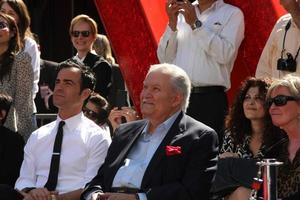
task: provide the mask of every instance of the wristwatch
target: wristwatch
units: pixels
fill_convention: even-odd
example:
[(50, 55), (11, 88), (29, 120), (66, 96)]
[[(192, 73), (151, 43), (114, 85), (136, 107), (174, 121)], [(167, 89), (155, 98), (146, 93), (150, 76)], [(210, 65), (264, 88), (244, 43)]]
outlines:
[(198, 19), (195, 20), (197, 21), (193, 22), (195, 23), (191, 25), (192, 30), (197, 29), (195, 28), (200, 28), (202, 26), (202, 22)]

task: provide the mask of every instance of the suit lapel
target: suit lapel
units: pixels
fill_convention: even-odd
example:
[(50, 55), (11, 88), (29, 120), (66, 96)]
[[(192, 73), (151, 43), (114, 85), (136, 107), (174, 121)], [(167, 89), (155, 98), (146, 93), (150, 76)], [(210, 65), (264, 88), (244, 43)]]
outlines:
[(147, 187), (148, 184), (151, 179), (152, 174), (154, 174), (157, 166), (159, 165), (161, 161), (165, 154), (165, 147), (171, 143), (177, 138), (176, 136), (181, 134), (186, 130), (185, 115), (181, 112), (169, 130), (165, 137), (162, 141), (158, 148), (155, 152), (144, 174), (141, 186), (142, 189)]
[(86, 56), (84, 60), (83, 59), (83, 63), (91, 68), (93, 67), (94, 63), (94, 55), (93, 54), (89, 52)]

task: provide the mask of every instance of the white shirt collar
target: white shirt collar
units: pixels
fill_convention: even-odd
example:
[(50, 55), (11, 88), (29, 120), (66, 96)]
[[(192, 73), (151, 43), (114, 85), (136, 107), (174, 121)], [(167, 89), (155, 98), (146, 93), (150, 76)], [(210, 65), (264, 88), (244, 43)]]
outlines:
[(79, 58), (78, 53), (72, 58), (74, 59), (80, 63), (83, 64), (85, 63), (83, 62), (86, 57), (87, 56), (85, 56), (81, 58)]
[[(223, 0), (218, 0), (216, 1), (211, 5), (212, 6), (207, 9), (204, 11), (209, 11), (214, 9), (214, 10), (219, 8), (225, 4)], [(191, 4), (198, 6), (199, 4), (198, 0), (197, 0)]]
[(57, 127), (60, 122), (61, 121), (65, 121), (65, 128), (66, 128), (71, 131), (77, 128), (78, 124), (80, 124), (80, 121), (81, 123), (83, 117), (85, 117), (83, 113), (84, 112), (82, 112), (78, 113), (78, 114), (71, 117), (67, 119), (63, 120), (58, 116), (60, 115), (57, 115), (56, 126), (57, 124)]

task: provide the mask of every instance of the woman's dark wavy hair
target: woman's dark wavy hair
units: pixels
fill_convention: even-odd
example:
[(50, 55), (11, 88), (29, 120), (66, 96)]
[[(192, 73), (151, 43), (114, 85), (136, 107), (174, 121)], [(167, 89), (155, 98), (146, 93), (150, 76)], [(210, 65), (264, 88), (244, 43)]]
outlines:
[[(247, 79), (243, 81), (241, 86), (236, 96), (233, 104), (232, 105), (228, 115), (226, 117), (225, 121), (225, 125), (226, 133), (228, 130), (233, 138), (235, 144), (241, 144), (247, 135), (251, 135), (252, 131), (251, 124), (250, 120), (246, 118), (243, 108), (243, 102), (245, 98), (246, 94), (250, 88), (254, 87), (258, 87), (259, 91), (259, 95), (264, 99), (265, 99), (268, 89), (270, 85), (266, 81), (252, 77), (248, 77)], [(265, 108), (266, 113), (265, 118), (266, 123), (271, 123), (270, 119), (270, 115), (268, 113), (267, 108)], [(264, 136), (265, 138), (265, 133)]]
[(9, 31), (11, 33), (13, 33), (13, 35), (10, 39), (8, 45), (8, 49), (1, 55), (0, 56), (0, 80), (3, 81), (3, 79), (5, 76), (10, 74), (15, 57), (16, 53), (20, 50), (20, 41), (18, 29), (17, 24), (16, 24), (14, 19), (10, 16), (0, 12), (0, 18), (5, 21), (8, 25)]
[(31, 19), (26, 4), (21, 0), (1, 0), (0, 3), (0, 9), (4, 3), (6, 3), (15, 11), (19, 18), (19, 21), (17, 25), (18, 25), (21, 43), (22, 46), (20, 47), (24, 48), (25, 42), (25, 36), (32, 37), (32, 33), (30, 29), (30, 25)]
[(109, 115), (110, 110), (110, 106), (107, 100), (99, 94), (95, 92), (93, 93), (92, 93), (88, 101), (94, 104), (96, 107), (98, 111), (99, 118), (97, 120), (100, 125), (104, 124), (105, 123), (109, 123), (108, 117)]

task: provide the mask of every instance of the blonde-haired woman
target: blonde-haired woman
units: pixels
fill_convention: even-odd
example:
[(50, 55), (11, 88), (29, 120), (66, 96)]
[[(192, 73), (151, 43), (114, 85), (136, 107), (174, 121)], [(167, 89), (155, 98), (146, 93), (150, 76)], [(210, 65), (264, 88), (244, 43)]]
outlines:
[(288, 140), (283, 147), (279, 160), (285, 163), (279, 167), (278, 176), (278, 197), (284, 199), (289, 200), (300, 199), (300, 149), (300, 81), (300, 77), (292, 75), (288, 75), (283, 78), (273, 82), (270, 87), (267, 94), (267, 100), (272, 121), (274, 125), (281, 128), (288, 136)]
[(112, 65), (116, 64), (115, 63), (115, 60), (113, 56), (112, 57), (112, 52), (110, 43), (106, 35), (101, 34), (97, 34), (95, 42), (93, 44), (93, 48), (97, 54), (101, 56), (105, 59)]
[(90, 67), (96, 76), (96, 83), (95, 92), (99, 93), (102, 96), (106, 98), (108, 96), (111, 83), (111, 65), (103, 58), (95, 53), (92, 48), (93, 43), (96, 39), (97, 31), (97, 24), (92, 18), (87, 15), (82, 14), (73, 18), (70, 25), (69, 32), (73, 46), (77, 50), (77, 54), (69, 60), (72, 60)]

